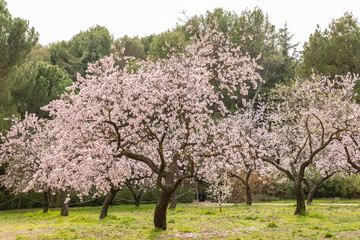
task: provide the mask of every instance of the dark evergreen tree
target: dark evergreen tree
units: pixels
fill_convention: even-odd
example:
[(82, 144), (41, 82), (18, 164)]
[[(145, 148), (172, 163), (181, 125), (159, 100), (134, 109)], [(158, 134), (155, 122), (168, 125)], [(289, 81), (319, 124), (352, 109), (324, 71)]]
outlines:
[(34, 47), (38, 39), (38, 34), (36, 33), (34, 28), (30, 28), (28, 21), (18, 18), (13, 18), (6, 7), (6, 1), (0, 0), (0, 131), (9, 127), (7, 123), (3, 121), (4, 116), (5, 118), (17, 113), (15, 108), (12, 103), (12, 99), (11, 94), (13, 90), (17, 88), (17, 87), (10, 75), (14, 72), (15, 66), (20, 65), (29, 53)]
[(67, 72), (70, 78), (75, 81), (79, 72), (84, 77), (89, 62), (94, 62), (110, 54), (111, 45), (113, 41), (113, 38), (105, 27), (100, 26), (96, 26), (91, 28), (74, 36), (70, 41), (66, 42), (64, 41), (52, 44), (49, 47), (51, 63), (57, 65), (62, 69)]
[(323, 32), (318, 25), (314, 33), (310, 35), (308, 42), (305, 42), (302, 54), (302, 63), (296, 68), (296, 74), (301, 77), (306, 77), (310, 75), (314, 72), (332, 76), (347, 74), (348, 72), (353, 73), (360, 73), (360, 27), (357, 19), (350, 13), (345, 13), (341, 18), (333, 20)]

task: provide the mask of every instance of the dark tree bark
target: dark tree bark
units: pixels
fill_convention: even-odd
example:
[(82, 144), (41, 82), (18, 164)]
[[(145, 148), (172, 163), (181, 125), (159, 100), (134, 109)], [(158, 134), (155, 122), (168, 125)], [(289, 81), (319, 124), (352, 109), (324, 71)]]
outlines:
[(175, 209), (177, 204), (177, 198), (178, 200), (177, 195), (177, 190), (175, 190), (172, 194), (171, 199), (171, 203), (169, 209)]
[(111, 189), (108, 195), (103, 204), (99, 218), (102, 219), (106, 217), (107, 217), (108, 210), (109, 206), (112, 204), (114, 197), (115, 199), (116, 194), (119, 190), (120, 189)]
[(60, 194), (61, 210), (61, 215), (64, 216), (68, 216), (68, 206), (67, 202), (65, 205), (66, 195), (66, 191), (62, 190), (60, 190)]
[(295, 215), (300, 214), (304, 214), (306, 210), (305, 199), (304, 193), (302, 187), (301, 181), (297, 179), (295, 179), (294, 183), (294, 187), (296, 199), (296, 209), (294, 213)]
[(20, 195), (18, 205), (18, 209), (21, 209), (22, 197)]
[(140, 206), (140, 202), (141, 192), (140, 195), (136, 196), (135, 199), (135, 206), (138, 207)]
[(166, 216), (166, 214), (168, 206), (172, 193), (171, 191), (167, 191), (163, 189), (162, 188), (161, 194), (156, 206), (154, 216), (154, 222), (155, 228), (159, 228), (165, 230), (167, 229)]
[[(360, 165), (357, 164), (351, 160), (351, 157), (348, 150), (347, 146), (344, 146), (345, 151), (347, 156), (347, 161), (353, 168), (357, 170), (358, 173), (360, 173)], [(354, 142), (357, 145), (355, 146), (359, 146), (357, 142), (354, 138), (352, 138)]]
[(205, 201), (205, 194), (204, 190), (203, 181), (201, 180), (197, 180), (197, 198), (198, 202), (202, 202)]
[(307, 196), (307, 200), (306, 203), (307, 205), (311, 205), (313, 200), (313, 197), (318, 188), (319, 184), (318, 186), (314, 186), (309, 192)]
[(252, 187), (248, 186), (246, 188), (247, 201), (246, 204), (248, 205), (252, 205), (252, 195), (251, 188)]
[(47, 213), (49, 208), (49, 203), (50, 205), (48, 191), (46, 191), (43, 193), (44, 197), (44, 206), (43, 213)]
[[(124, 151), (117, 157), (125, 156), (138, 161), (142, 162), (146, 164), (152, 169), (153, 173), (157, 175), (157, 185), (161, 190), (161, 195), (157, 203), (154, 214), (154, 222), (155, 228), (166, 230), (166, 213), (171, 196), (184, 179), (190, 178), (194, 176), (194, 172), (195, 164), (191, 158), (187, 157), (188, 163), (186, 167), (186, 171), (182, 174), (176, 174), (178, 166), (177, 162), (180, 160), (180, 156), (178, 152), (174, 153), (173, 158), (171, 164), (167, 164), (164, 153), (163, 147), (163, 143), (167, 134), (166, 130), (161, 136), (157, 134), (147, 125), (148, 133), (158, 142), (158, 146), (157, 151), (159, 155), (160, 162), (159, 166), (151, 159), (146, 156), (128, 151)], [(190, 146), (194, 144), (188, 142), (191, 130), (189, 122), (190, 122), (189, 118), (185, 119), (185, 123), (187, 130), (184, 141), (180, 146), (180, 150), (183, 150)], [(118, 145), (120, 145), (122, 141), (118, 140)], [(115, 130), (118, 132), (117, 126), (115, 125)], [(165, 184), (161, 181), (165, 179)]]
[(252, 205), (252, 196), (251, 187), (249, 183), (250, 175), (251, 177), (252, 170), (250, 170), (252, 169), (248, 170), (245, 181), (246, 190), (247, 200), (247, 205)]

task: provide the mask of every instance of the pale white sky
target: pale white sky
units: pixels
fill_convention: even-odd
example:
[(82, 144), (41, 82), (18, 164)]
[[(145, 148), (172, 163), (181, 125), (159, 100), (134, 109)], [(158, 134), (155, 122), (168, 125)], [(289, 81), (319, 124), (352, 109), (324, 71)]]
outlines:
[(153, 33), (157, 34), (173, 28), (182, 16), (181, 11), (185, 10), (189, 18), (195, 15), (204, 14), (208, 10), (212, 11), (214, 8), (221, 7), (229, 11), (233, 11), (239, 15), (243, 9), (252, 9), (256, 6), (260, 7), (264, 12), (268, 13), (271, 23), (280, 28), (287, 21), (290, 32), (294, 34), (293, 43), (300, 42), (299, 50), (301, 50), (303, 42), (308, 40), (310, 34), (314, 32), (318, 23), (323, 30), (333, 18), (339, 18), (347, 11), (353, 13), (356, 18), (360, 19), (360, 0), (240, 0), (115, 0), (6, 0), (8, 8), (13, 17), (19, 17), (29, 20), (30, 24), (39, 32), (40, 38), (39, 42), (44, 45), (63, 40), (69, 40), (72, 36), (97, 24), (106, 27), (116, 39), (125, 35), (142, 37)]

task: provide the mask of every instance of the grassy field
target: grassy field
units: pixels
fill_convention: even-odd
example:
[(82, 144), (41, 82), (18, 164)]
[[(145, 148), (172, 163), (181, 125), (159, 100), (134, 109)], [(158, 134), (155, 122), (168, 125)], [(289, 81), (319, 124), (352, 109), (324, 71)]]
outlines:
[[(109, 216), (102, 220), (98, 219), (100, 207), (70, 208), (68, 217), (61, 217), (59, 210), (55, 209), (44, 215), (39, 209), (31, 210), (7, 211), (0, 212), (0, 239), (360, 239), (360, 205), (320, 205), (324, 203), (337, 204), (332, 201), (323, 200), (319, 201), (315, 200), (314, 205), (309, 207), (306, 216), (293, 216), (294, 205), (288, 202), (289, 205), (255, 205), (251, 206), (239, 205), (224, 206), (221, 214), (216, 206), (209, 204), (178, 204), (176, 210), (169, 211), (167, 216), (168, 230), (164, 231), (154, 230), (152, 222), (154, 208), (154, 204), (143, 205), (138, 208), (129, 205), (114, 206), (109, 209)], [(337, 203), (348, 203), (349, 201), (338, 200)], [(359, 204), (360, 201), (350, 201)]]

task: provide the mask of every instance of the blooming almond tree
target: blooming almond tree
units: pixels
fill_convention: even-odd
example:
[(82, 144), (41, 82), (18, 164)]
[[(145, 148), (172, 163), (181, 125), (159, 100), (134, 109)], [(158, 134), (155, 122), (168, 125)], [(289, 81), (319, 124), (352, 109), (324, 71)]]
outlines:
[(339, 144), (342, 146), (343, 137), (347, 135), (352, 131), (356, 130), (360, 119), (360, 107), (356, 104), (354, 99), (353, 88), (358, 77), (349, 75), (343, 76), (339, 76), (332, 81), (326, 77), (313, 75), (310, 79), (301, 80), (297, 79), (289, 86), (280, 85), (272, 93), (268, 103), (267, 116), (271, 132), (273, 137), (269, 140), (273, 145), (273, 151), (267, 151), (262, 160), (272, 165), (280, 171), (286, 174), (287, 177), (294, 182), (294, 188), (297, 202), (295, 214), (303, 213), (305, 210), (305, 200), (302, 185), (306, 169), (311, 165), (313, 165), (322, 169), (327, 165), (326, 171), (330, 171), (346, 167), (346, 161), (335, 161), (332, 155), (333, 149), (339, 149)]
[[(54, 188), (50, 183), (52, 165), (47, 162), (44, 157), (51, 152), (51, 145), (52, 141), (50, 135), (45, 131), (46, 127), (46, 121), (37, 117), (36, 115), (26, 113), (24, 120), (21, 121), (17, 118), (12, 119), (13, 124), (11, 128), (5, 135), (1, 137), (2, 144), (0, 146), (0, 165), (6, 166), (5, 174), (0, 176), (1, 185), (17, 193), (26, 192), (30, 190), (33, 190), (37, 192), (43, 192), (45, 203), (43, 213), (47, 212), (49, 207), (49, 193), (62, 188)], [(63, 203), (65, 201), (66, 195), (61, 190), (62, 201), (62, 215), (67, 215), (67, 205)]]
[[(249, 56), (243, 56), (239, 48), (233, 49), (229, 42), (221, 32), (209, 30), (198, 38), (193, 40), (182, 53), (175, 53), (168, 59), (159, 59), (154, 62), (149, 60), (138, 63), (138, 69), (134, 71), (127, 67), (121, 69), (117, 67), (112, 56), (102, 59), (98, 63), (89, 65), (88, 76), (78, 78), (78, 82), (72, 87), (73, 91), (60, 99), (52, 102), (46, 108), (54, 118), (54, 125), (58, 126), (57, 138), (62, 140), (58, 143), (58, 160), (62, 161), (59, 156), (74, 164), (81, 161), (97, 162), (105, 158), (110, 162), (124, 161), (128, 158), (147, 165), (156, 176), (158, 185), (162, 192), (155, 209), (154, 224), (156, 228), (166, 229), (166, 211), (171, 195), (182, 181), (193, 176), (199, 163), (209, 151), (207, 144), (213, 131), (218, 131), (211, 116), (216, 112), (225, 115), (227, 111), (222, 101), (223, 95), (215, 90), (214, 83), (220, 89), (224, 89), (227, 94), (232, 95), (236, 90), (245, 96), (249, 88), (248, 83), (252, 83), (256, 88), (256, 81), (259, 77), (255, 70), (259, 67)], [(112, 173), (118, 176), (127, 176), (129, 172), (128, 168)]]
[[(205, 164), (208, 166), (216, 167), (217, 171), (224, 172), (230, 177), (237, 178), (242, 182), (246, 189), (247, 201), (247, 205), (252, 205), (252, 198), (251, 187), (249, 181), (250, 177), (253, 172), (257, 172), (262, 175), (264, 175), (268, 169), (260, 159), (267, 147), (270, 146), (268, 142), (269, 136), (269, 132), (266, 128), (264, 118), (263, 120), (265, 107), (260, 104), (255, 111), (249, 104), (248, 108), (241, 110), (233, 116), (222, 119), (218, 124), (218, 128), (222, 130), (214, 139), (213, 143), (214, 147), (218, 151), (218, 155), (211, 158), (206, 159)], [(207, 173), (209, 170), (204, 167), (203, 175), (205, 179), (208, 177)], [(244, 172), (246, 176), (243, 178)]]

